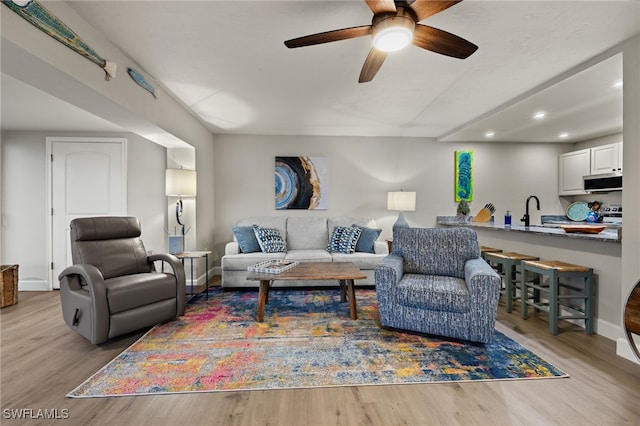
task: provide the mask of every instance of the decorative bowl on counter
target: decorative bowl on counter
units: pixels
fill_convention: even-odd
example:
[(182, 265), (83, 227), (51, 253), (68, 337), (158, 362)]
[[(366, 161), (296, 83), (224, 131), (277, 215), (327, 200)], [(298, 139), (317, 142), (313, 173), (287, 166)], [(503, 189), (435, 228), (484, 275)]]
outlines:
[(586, 202), (573, 202), (567, 207), (566, 214), (568, 218), (574, 221), (582, 221), (586, 220), (588, 212), (592, 211)]
[(566, 233), (578, 233), (597, 234), (603, 231), (607, 226), (587, 225), (562, 225), (560, 226)]

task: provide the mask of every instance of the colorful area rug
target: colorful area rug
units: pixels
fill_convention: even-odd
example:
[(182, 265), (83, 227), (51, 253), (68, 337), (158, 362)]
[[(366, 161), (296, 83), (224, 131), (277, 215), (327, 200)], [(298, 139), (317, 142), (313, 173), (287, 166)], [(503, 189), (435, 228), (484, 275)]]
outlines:
[(188, 306), (186, 314), (178, 320), (155, 327), (111, 362), (67, 395), (77, 398), (196, 392), (421, 383), (484, 380), (504, 380), (567, 377), (564, 373), (500, 332), (496, 332), (492, 343), (486, 346), (386, 330), (380, 327), (375, 290), (357, 289), (358, 320), (349, 320), (349, 303), (341, 303), (339, 290), (271, 290), (265, 312), (265, 323), (255, 322), (257, 292), (210, 290), (208, 302), (201, 296)]

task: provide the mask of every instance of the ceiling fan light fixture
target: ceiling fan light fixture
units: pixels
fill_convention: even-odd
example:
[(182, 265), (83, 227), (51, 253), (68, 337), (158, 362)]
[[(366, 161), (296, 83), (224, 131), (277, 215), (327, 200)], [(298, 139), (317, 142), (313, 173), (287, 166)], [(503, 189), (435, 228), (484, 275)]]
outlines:
[(403, 16), (392, 16), (376, 23), (373, 28), (372, 32), (373, 38), (373, 46), (377, 49), (384, 52), (392, 52), (400, 50), (410, 44), (413, 39), (413, 34), (415, 27), (415, 22), (410, 18)]

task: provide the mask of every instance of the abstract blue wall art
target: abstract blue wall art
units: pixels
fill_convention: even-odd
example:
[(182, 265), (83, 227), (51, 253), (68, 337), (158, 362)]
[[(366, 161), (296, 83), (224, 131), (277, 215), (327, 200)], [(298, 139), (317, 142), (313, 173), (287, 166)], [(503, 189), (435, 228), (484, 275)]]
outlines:
[(328, 174), (328, 159), (324, 157), (310, 157), (304, 156), (292, 157), (276, 156), (275, 161), (275, 202), (277, 210), (295, 209), (324, 210), (328, 209), (328, 190), (327, 186)]
[(473, 200), (473, 151), (455, 151), (455, 180), (454, 185), (455, 197), (455, 201), (458, 202), (462, 200), (471, 201)]
[(105, 79), (109, 80), (115, 76), (117, 67), (116, 63), (106, 60), (101, 57), (65, 24), (38, 2), (34, 0), (1, 0), (4, 4), (20, 16), (45, 33), (59, 42), (98, 65), (105, 71)]

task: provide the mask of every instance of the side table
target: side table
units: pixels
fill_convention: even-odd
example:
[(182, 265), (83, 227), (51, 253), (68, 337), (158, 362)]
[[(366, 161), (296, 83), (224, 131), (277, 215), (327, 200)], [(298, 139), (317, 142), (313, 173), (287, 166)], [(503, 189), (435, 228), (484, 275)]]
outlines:
[(197, 293), (194, 293), (194, 280), (193, 263), (195, 259), (205, 258), (205, 290), (206, 300), (208, 300), (208, 287), (209, 283), (208, 264), (208, 256), (213, 252), (209, 251), (190, 251), (177, 254), (175, 256), (180, 259), (183, 265), (186, 258), (190, 260), (190, 269), (191, 273), (190, 282), (191, 291), (190, 296), (193, 296)]

